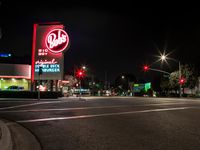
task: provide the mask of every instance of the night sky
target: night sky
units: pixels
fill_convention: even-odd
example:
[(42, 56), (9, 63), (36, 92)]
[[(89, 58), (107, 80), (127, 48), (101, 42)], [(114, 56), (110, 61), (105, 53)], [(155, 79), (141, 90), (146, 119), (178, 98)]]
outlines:
[[(192, 8), (188, 9), (184, 8), (140, 7), (126, 1), (124, 3), (120, 2), (111, 3), (101, 2), (70, 2), (57, 0), (57, 3), (49, 4), (51, 2), (36, 2), (31, 4), (29, 1), (25, 2), (21, 2), (3, 1), (1, 5), (1, 27), (3, 35), (0, 41), (0, 50), (5, 52), (8, 51), (17, 56), (27, 55), (31, 55), (32, 41), (33, 23), (40, 23), (57, 21), (64, 24), (69, 35), (71, 43), (70, 47), (65, 54), (65, 72), (70, 73), (74, 65), (79, 65), (84, 64), (96, 74), (99, 78), (104, 79), (105, 71), (109, 80), (113, 80), (118, 75), (124, 73), (132, 73), (138, 78), (146, 77), (142, 69), (143, 64), (151, 64), (157, 60), (158, 51), (166, 50), (166, 53), (171, 52), (170, 57), (179, 60), (183, 63), (192, 63), (198, 65), (200, 60), (200, 13), (200, 9)], [(155, 63), (150, 67), (162, 69), (168, 71), (172, 71), (178, 67), (178, 64), (170, 60), (168, 65), (164, 63), (161, 67), (160, 62)], [(156, 72), (148, 73), (152, 75), (159, 74)]]

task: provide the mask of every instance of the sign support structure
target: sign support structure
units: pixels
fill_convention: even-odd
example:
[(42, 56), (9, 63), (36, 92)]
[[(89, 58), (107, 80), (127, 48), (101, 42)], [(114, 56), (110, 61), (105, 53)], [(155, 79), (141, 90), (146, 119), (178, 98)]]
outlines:
[(38, 91), (38, 100), (40, 100), (40, 90), (41, 80), (40, 80), (42, 73), (42, 66), (39, 66), (39, 73), (38, 71), (39, 78)]

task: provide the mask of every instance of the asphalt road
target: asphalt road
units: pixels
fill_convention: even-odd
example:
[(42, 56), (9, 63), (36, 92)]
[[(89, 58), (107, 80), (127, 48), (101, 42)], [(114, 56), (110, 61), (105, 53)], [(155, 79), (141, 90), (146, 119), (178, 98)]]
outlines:
[(24, 100), (8, 101), (0, 100), (0, 118), (15, 121), (31, 131), (37, 138), (40, 142), (44, 150), (200, 150), (200, 99), (192, 100), (161, 98), (133, 98), (119, 97), (99, 98), (89, 97), (84, 100), (67, 98), (56, 101), (52, 100), (48, 101)]

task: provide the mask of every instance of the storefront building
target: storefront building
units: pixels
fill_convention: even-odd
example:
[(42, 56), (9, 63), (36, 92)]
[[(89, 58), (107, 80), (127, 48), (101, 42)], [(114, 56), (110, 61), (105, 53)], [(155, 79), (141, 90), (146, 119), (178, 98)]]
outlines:
[(0, 90), (31, 90), (31, 65), (17, 64), (0, 64)]

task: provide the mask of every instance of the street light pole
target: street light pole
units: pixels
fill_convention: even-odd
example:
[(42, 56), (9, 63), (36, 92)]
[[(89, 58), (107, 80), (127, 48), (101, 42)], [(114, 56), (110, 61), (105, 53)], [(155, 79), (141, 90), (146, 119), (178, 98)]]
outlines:
[[(171, 60), (173, 60), (177, 62), (178, 62), (179, 68), (179, 73), (178, 71), (179, 77), (179, 83), (181, 79), (182, 74), (181, 73), (181, 65), (180, 61), (178, 61), (174, 59)], [(160, 59), (160, 60), (165, 61), (166, 61), (167, 57), (167, 56), (164, 51), (164, 54), (161, 54)], [(179, 97), (183, 96), (182, 95), (182, 90), (181, 92), (182, 88), (182, 86), (180, 82), (179, 84)]]

